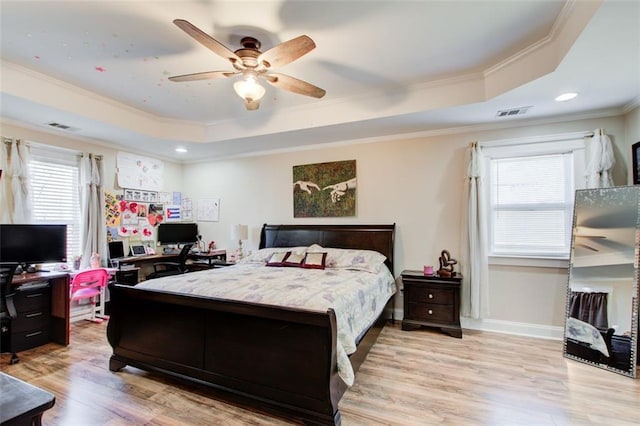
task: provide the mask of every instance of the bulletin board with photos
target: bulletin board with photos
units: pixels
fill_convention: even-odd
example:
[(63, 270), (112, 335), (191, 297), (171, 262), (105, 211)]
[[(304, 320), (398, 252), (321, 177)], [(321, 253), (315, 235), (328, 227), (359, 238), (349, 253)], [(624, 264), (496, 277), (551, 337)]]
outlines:
[(107, 230), (107, 241), (124, 240), (130, 247), (136, 245), (144, 245), (148, 253), (154, 253), (156, 245), (156, 229), (160, 223), (172, 221), (189, 221), (193, 219), (191, 199), (183, 196), (181, 192), (161, 192), (132, 189), (127, 188), (118, 194), (105, 191), (105, 219)]

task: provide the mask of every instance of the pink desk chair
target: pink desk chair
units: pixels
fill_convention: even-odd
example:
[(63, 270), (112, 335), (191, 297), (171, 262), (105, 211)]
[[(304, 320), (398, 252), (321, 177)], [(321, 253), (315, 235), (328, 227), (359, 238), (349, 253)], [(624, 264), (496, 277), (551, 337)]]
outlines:
[[(83, 319), (87, 319), (93, 322), (100, 323), (105, 319), (108, 319), (104, 312), (104, 305), (105, 289), (108, 282), (109, 274), (107, 270), (103, 268), (84, 270), (79, 272), (73, 276), (70, 288), (70, 293), (71, 301), (77, 301), (85, 299), (90, 299), (91, 307), (91, 314), (71, 319), (73, 321)], [(100, 304), (98, 316), (96, 314), (96, 297), (100, 295)]]

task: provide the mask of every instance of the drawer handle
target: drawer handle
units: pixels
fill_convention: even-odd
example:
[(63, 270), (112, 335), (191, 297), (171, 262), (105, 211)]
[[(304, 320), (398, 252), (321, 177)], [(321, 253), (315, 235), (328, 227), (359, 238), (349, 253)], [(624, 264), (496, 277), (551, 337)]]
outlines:
[(43, 296), (43, 293), (34, 293), (36, 294), (32, 294), (26, 295), (26, 298), (30, 298), (39, 297)]
[(433, 312), (430, 308), (428, 311), (429, 316), (430, 315), (434, 314), (433, 313)]
[(24, 316), (27, 318), (32, 318), (43, 315), (43, 313), (41, 312), (35, 312), (37, 313), (33, 313), (27, 314)]
[(433, 299), (434, 298), (433, 294), (429, 293), (428, 296), (429, 299)]
[(27, 339), (29, 337), (33, 337), (38, 335), (43, 333), (41, 332), (43, 331), (36, 331), (38, 332), (33, 332), (26, 335)]

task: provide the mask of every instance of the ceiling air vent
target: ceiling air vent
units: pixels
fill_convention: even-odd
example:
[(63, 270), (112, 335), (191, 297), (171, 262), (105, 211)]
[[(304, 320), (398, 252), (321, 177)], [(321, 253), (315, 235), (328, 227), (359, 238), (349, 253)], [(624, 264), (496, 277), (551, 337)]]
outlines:
[(77, 129), (70, 126), (54, 122), (49, 122), (51, 123), (47, 123), (47, 125), (61, 130), (72, 131), (76, 131)]
[(526, 107), (511, 108), (513, 109), (503, 110), (498, 110), (496, 116), (499, 117), (507, 117), (511, 116), (522, 115), (528, 112), (528, 110), (533, 107), (531, 106), (524, 106)]

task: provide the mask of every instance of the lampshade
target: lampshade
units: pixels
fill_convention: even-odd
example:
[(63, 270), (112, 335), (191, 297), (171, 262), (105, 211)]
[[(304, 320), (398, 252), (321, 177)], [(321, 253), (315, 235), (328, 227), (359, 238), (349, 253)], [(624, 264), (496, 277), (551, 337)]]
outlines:
[(232, 226), (231, 233), (231, 239), (235, 241), (247, 240), (248, 238), (248, 225), (236, 224)]
[(258, 101), (264, 96), (265, 92), (265, 88), (258, 83), (256, 79), (253, 75), (248, 75), (242, 79), (235, 82), (233, 86), (237, 94), (243, 99), (249, 102)]

